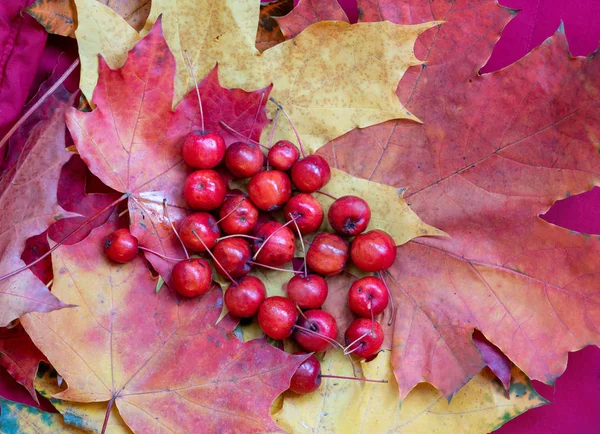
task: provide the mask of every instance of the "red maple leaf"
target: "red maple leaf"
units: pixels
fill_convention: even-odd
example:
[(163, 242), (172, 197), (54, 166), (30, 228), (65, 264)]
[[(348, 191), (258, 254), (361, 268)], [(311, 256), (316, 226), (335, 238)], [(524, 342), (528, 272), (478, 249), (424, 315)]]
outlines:
[(20, 324), (12, 328), (0, 328), (0, 365), (6, 368), (12, 377), (18, 382), (24, 386), (34, 400), (38, 402), (37, 394), (33, 382), (37, 372), (40, 360), (45, 362), (46, 358), (33, 343)]
[(54, 222), (71, 215), (58, 205), (56, 195), (58, 179), (63, 164), (70, 158), (71, 154), (65, 151), (64, 112), (73, 104), (73, 98), (62, 87), (45, 101), (37, 112), (25, 122), (10, 140), (6, 156), (0, 168), (0, 206), (3, 210), (0, 220), (0, 275), (5, 276), (0, 282), (0, 299), (4, 307), (0, 313), (0, 326), (5, 326), (23, 314), (33, 311), (46, 312), (65, 307), (30, 270), (25, 270), (15, 276), (11, 274), (25, 265), (20, 258), (27, 239), (44, 231)]
[[(570, 58), (564, 34), (560, 33), (514, 66), (492, 74), (478, 75), (511, 14), (491, 0), (474, 3), (466, 1), (406, 4), (397, 11), (397, 2), (361, 2), (363, 19), (400, 19), (406, 24), (437, 19), (447, 23), (421, 36), (415, 52), (427, 65), (409, 70), (399, 85), (398, 93), (407, 108), (425, 123), (391, 122), (351, 133), (335, 141), (335, 163), (351, 174), (399, 187), (407, 187), (405, 198), (424, 221), (449, 233), (450, 239), (416, 239), (398, 249), (398, 258), (388, 278), (398, 310), (393, 331), (393, 363), (402, 397), (418, 383), (427, 380), (449, 397), (486, 364), (471, 337), (477, 328), (531, 378), (551, 382), (566, 369), (567, 352), (600, 342), (600, 243), (597, 239), (556, 227), (539, 218), (556, 200), (587, 190), (600, 183), (600, 158), (598, 153), (600, 72), (597, 59)], [(323, 152), (332, 154), (331, 144)], [(354, 155), (365, 156), (357, 162)]]
[[(169, 220), (176, 226), (188, 211), (182, 192), (185, 178), (192, 170), (185, 165), (181, 157), (181, 144), (184, 136), (192, 129), (200, 129), (201, 123), (196, 92), (191, 92), (172, 111), (173, 83), (176, 62), (163, 37), (159, 21), (148, 35), (132, 49), (123, 68), (112, 71), (101, 58), (98, 84), (94, 92), (93, 101), (97, 108), (89, 113), (70, 110), (67, 116), (67, 123), (79, 153), (90, 169), (106, 185), (128, 196), (132, 232), (143, 246), (167, 257), (183, 258), (182, 249), (172, 231)], [(220, 132), (228, 145), (241, 139), (221, 126), (222, 121), (243, 135), (258, 140), (261, 132), (268, 121), (264, 108), (270, 88), (249, 92), (236, 89), (225, 89), (219, 86), (216, 67), (199, 85), (203, 105), (205, 126), (207, 130)], [(148, 259), (168, 283), (173, 262), (148, 252)], [(163, 206), (164, 199), (168, 208), (168, 219)], [(253, 129), (254, 119), (258, 111), (259, 115)]]
[(289, 39), (293, 38), (301, 32), (307, 27), (314, 23), (321, 21), (330, 20), (349, 22), (349, 19), (337, 0), (300, 0), (290, 13), (282, 17), (274, 17), (278, 23), (285, 38)]
[[(95, 193), (86, 193), (88, 179), (93, 177), (79, 156), (74, 154), (62, 169), (58, 184), (57, 195), (58, 203), (64, 209), (78, 214), (81, 216), (58, 220), (42, 233), (27, 240), (21, 258), (26, 264), (30, 264), (40, 258), (49, 251), (48, 236), (56, 243), (64, 239), (64, 244), (70, 245), (78, 242), (87, 236), (92, 229), (104, 223), (110, 215), (112, 208), (108, 209), (97, 217), (86, 223), (88, 219), (104, 209), (118, 198), (118, 194), (109, 192)], [(31, 266), (30, 270), (45, 284), (49, 283), (53, 278), (51, 257), (48, 256)]]

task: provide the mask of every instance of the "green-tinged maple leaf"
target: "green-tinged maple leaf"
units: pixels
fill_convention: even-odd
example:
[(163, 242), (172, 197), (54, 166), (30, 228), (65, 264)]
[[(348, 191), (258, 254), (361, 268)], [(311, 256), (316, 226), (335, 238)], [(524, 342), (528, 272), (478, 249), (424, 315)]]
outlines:
[(103, 254), (102, 240), (116, 227), (114, 218), (96, 229), (83, 242), (70, 246), (64, 246), (53, 253), (54, 279), (53, 291), (60, 297), (78, 306), (47, 314), (28, 314), (21, 319), (25, 329), (68, 385), (67, 389), (53, 396), (57, 399), (76, 402), (114, 402), (123, 420), (134, 432), (193, 432), (201, 426), (207, 431), (252, 432), (279, 431), (269, 415), (271, 402), (289, 386), (290, 378), (305, 357), (286, 354), (263, 341), (241, 342), (231, 334), (236, 323), (226, 318), (215, 326), (222, 304), (222, 292), (217, 286), (202, 297), (180, 299), (166, 286), (157, 295), (154, 280), (141, 257), (121, 266), (111, 263)]
[[(49, 400), (52, 405), (63, 417), (65, 423), (72, 426), (88, 432), (99, 434), (101, 433), (106, 414), (107, 406), (105, 402), (73, 402), (55, 398), (54, 396), (67, 389), (67, 385), (63, 378), (51, 367), (46, 364), (42, 364), (35, 379), (34, 386), (41, 396)], [(107, 423), (106, 432), (113, 434), (131, 434), (132, 432), (122, 419), (116, 406), (113, 406)]]
[(7, 434), (51, 434), (55, 433), (76, 434), (83, 434), (86, 432), (69, 425), (64, 422), (62, 415), (55, 413), (46, 412), (34, 407), (11, 401), (0, 397), (0, 432)]

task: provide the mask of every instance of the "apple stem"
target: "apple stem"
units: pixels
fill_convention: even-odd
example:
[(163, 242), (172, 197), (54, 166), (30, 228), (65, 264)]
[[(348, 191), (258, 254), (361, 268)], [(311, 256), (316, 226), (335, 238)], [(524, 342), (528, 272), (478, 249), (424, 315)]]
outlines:
[(236, 287), (237, 283), (231, 276), (222, 266), (202, 239), (193, 228), (192, 230), (191, 230), (195, 237), (201, 242), (204, 247), (206, 251), (211, 257), (215, 263), (219, 266), (226, 276), (232, 283)]
[(142, 246), (139, 246), (139, 249), (153, 254), (162, 258), (169, 261), (179, 262), (183, 260), (184, 259), (173, 258), (163, 255), (155, 251)]
[(278, 120), (280, 110), (278, 107), (274, 118), (273, 121), (273, 123), (269, 138), (269, 149), (273, 146), (273, 142), (274, 134)]
[(201, 128), (204, 135), (205, 132), (205, 127), (202, 102), (196, 77), (194, 72), (192, 63), (187, 50), (184, 50), (185, 55), (190, 73), (194, 82), (198, 100), (201, 120)]
[(379, 383), (388, 383), (388, 380), (377, 380), (360, 378), (344, 376), (331, 375), (327, 374), (320, 374), (319, 376), (322, 378), (327, 378), (340, 379), (358, 381), (364, 382)]
[(252, 259), (256, 260), (260, 252), (269, 240), (272, 237), (280, 230), (287, 226), (293, 222), (300, 217), (294, 217), (294, 218), (281, 226), (271, 233), (263, 242), (260, 247), (255, 254)]
[(310, 322), (307, 317), (306, 317), (304, 313), (297, 303), (295, 303), (296, 308), (301, 316), (303, 317), (305, 321), (307, 321), (310, 325)]
[(355, 348), (349, 351), (344, 351), (344, 355), (349, 355), (358, 350), (360, 347), (358, 344)]
[(261, 240), (261, 238), (244, 234), (231, 234), (233, 235), (229, 235), (222, 237), (221, 237), (216, 240), (217, 242), (226, 239), (239, 237), (246, 238), (254, 240)]
[(219, 121), (220, 125), (229, 131), (243, 138), (248, 142), (261, 147), (268, 150), (269, 148), (266, 146), (250, 138), (245, 136), (222, 121)]
[(354, 350), (350, 351), (347, 351), (347, 350), (362, 339), (367, 336), (373, 332), (373, 324), (372, 322), (371, 330), (367, 332), (366, 332), (362, 335), (349, 344), (344, 348), (344, 354), (349, 354), (355, 351), (360, 347), (358, 345)]
[(322, 194), (329, 197), (334, 200), (338, 200), (338, 198), (328, 193), (321, 190), (317, 190), (316, 192), (320, 194)]
[[(274, 132), (275, 132), (280, 110), (278, 108), (275, 115), (269, 138), (269, 146), (268, 144), (269, 149), (271, 149), (273, 145)], [(267, 158), (266, 166), (266, 170), (269, 172), (270, 168), (269, 160)]]
[(337, 341), (322, 334), (314, 331), (310, 329), (296, 324), (293, 327), (302, 331), (306, 333), (311, 334), (324, 340), (344, 350), (344, 347), (338, 342)]
[(280, 103), (276, 101), (273, 97), (270, 97), (270, 99), (273, 103), (277, 105), (278, 109), (280, 109), (284, 114), (287, 118), (296, 136), (300, 149), (303, 158), (307, 157), (306, 156), (302, 142), (299, 134), (290, 116), (289, 115)]
[(163, 209), (165, 216), (169, 223), (172, 229), (180, 243), (183, 249), (186, 259), (190, 259), (190, 257), (185, 245), (184, 244), (177, 230), (176, 230), (172, 221), (170, 217), (168, 212), (167, 201), (165, 197), (163, 200)]
[(377, 273), (379, 278), (380, 278), (386, 289), (388, 293), (389, 301), (390, 303), (391, 313), (390, 317), (388, 321), (388, 326), (391, 326), (394, 320), (396, 315), (396, 311), (394, 299), (390, 289), (387, 283), (383, 277), (383, 273), (379, 272), (381, 273)]
[(275, 267), (264, 264), (250, 260), (251, 261), (247, 261), (248, 264), (254, 265), (278, 271), (294, 273), (295, 274), (300, 274), (303, 272), (298, 271), (280, 268)]
[(305, 248), (304, 239), (302, 236), (301, 232), (297, 223), (292, 214), (290, 213), (289, 215), (292, 220), (293, 221), (299, 236), (301, 243), (303, 253), (304, 267), (304, 276), (306, 279), (307, 275), (307, 267), (306, 252)]
[(259, 102), (258, 109), (255, 116), (250, 130), (248, 135), (247, 140), (250, 140), (254, 128), (261, 110), (261, 106), (264, 99), (265, 92), (264, 91), (261, 93), (261, 97)]
[(65, 81), (76, 68), (80, 64), (79, 59), (76, 59), (54, 84), (47, 90), (44, 94), (15, 124), (6, 134), (0, 141), (0, 149), (4, 145), (21, 125), (38, 109), (49, 96), (55, 92), (58, 87)]
[(0, 276), (0, 281), (7, 279), (25, 270), (30, 268), (36, 264), (43, 260), (59, 247), (72, 236), (77, 233), (90, 222), (98, 217), (106, 211), (115, 206), (123, 200), (130, 197), (130, 196), (127, 192), (120, 197), (116, 200), (99, 211), (92, 216), (87, 219), (78, 227), (65, 236), (64, 238), (51, 248), (44, 254), (34, 261), (29, 264), (7, 274)]
[(228, 217), (234, 212), (238, 209), (245, 200), (245, 196), (241, 201), (239, 201), (233, 209), (223, 217), (216, 222), (215, 224), (217, 225), (227, 218)]
[(115, 398), (113, 397), (108, 403), (106, 412), (103, 424), (101, 431), (101, 434), (105, 434), (107, 428), (110, 415), (113, 404), (114, 404)]

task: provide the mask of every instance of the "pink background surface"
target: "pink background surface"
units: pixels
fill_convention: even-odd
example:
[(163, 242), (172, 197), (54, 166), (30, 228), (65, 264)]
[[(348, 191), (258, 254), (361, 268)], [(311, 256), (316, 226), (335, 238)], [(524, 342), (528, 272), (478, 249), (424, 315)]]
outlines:
[[(483, 74), (510, 65), (554, 33), (563, 20), (571, 51), (575, 55), (588, 55), (598, 47), (600, 39), (600, 0), (500, 0), (501, 5), (521, 10), (505, 29), (487, 65), (482, 70)], [(536, 389), (553, 404), (532, 410), (509, 422), (496, 432), (504, 434), (522, 433), (535, 434), (573, 433), (584, 434), (600, 433), (600, 348), (588, 347), (580, 351), (570, 354), (567, 372), (556, 381), (554, 388), (534, 381)], [(590, 234), (600, 234), (600, 187), (589, 192), (559, 202), (543, 217), (548, 221), (566, 228)], [(63, 38), (49, 37), (30, 89), (36, 89), (43, 80), (47, 78), (55, 67), (60, 73), (66, 69), (76, 56), (74, 41)], [(13, 380), (5, 370), (0, 369), (0, 395), (10, 399), (34, 405), (33, 401), (25, 390)], [(354, 22), (358, 16), (356, 0), (340, 0), (350, 19)], [(20, 89), (12, 94), (15, 100), (24, 100), (23, 83), (19, 83)], [(67, 86), (74, 89), (78, 77), (71, 77)], [(32, 68), (36, 68), (37, 60), (30, 57)], [(41, 405), (46, 410), (52, 409), (47, 402)], [(32, 25), (31, 21), (26, 19), (27, 25)], [(34, 69), (28, 74), (34, 76)], [(0, 83), (4, 89), (7, 83)]]

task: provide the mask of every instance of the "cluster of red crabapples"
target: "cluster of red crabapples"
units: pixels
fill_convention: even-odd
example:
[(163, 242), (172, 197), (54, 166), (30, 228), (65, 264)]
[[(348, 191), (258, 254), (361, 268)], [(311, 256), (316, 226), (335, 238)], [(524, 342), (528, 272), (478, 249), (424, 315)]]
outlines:
[[(343, 348), (344, 354), (367, 358), (377, 353), (383, 343), (383, 329), (375, 319), (389, 304), (389, 290), (381, 275), (364, 277), (354, 282), (348, 293), (348, 306), (357, 317), (345, 331), (346, 348), (336, 341), (338, 328), (333, 315), (321, 309), (329, 293), (325, 277), (341, 273), (350, 258), (359, 269), (369, 272), (380, 272), (390, 267), (396, 258), (395, 243), (389, 234), (379, 230), (366, 231), (372, 213), (366, 201), (356, 196), (345, 196), (335, 200), (327, 213), (328, 220), (335, 233), (322, 232), (316, 235), (305, 252), (303, 268), (297, 271), (280, 268), (294, 260), (297, 234), (305, 251), (304, 236), (316, 232), (321, 226), (325, 217), (321, 204), (310, 194), (318, 192), (330, 181), (330, 166), (322, 156), (305, 154), (298, 135), (300, 150), (290, 141), (282, 140), (269, 147), (266, 160), (260, 144), (248, 138), (227, 146), (219, 133), (195, 129), (184, 138), (181, 157), (194, 171), (187, 178), (183, 187), (184, 197), (193, 212), (180, 222), (178, 229), (170, 222), (185, 251), (187, 259), (178, 261), (172, 269), (170, 286), (183, 296), (190, 297), (202, 295), (211, 289), (213, 278), (210, 257), (217, 273), (231, 281), (224, 295), (224, 302), (231, 315), (241, 318), (256, 318), (265, 335), (275, 340), (293, 339), (306, 353), (320, 353), (335, 345)], [(137, 255), (138, 242), (126, 228), (111, 233), (105, 243), (105, 251), (110, 260), (127, 263)], [(322, 377), (319, 360), (312, 354), (298, 369), (292, 378), (290, 389), (297, 393), (307, 393), (318, 389)], [(287, 297), (277, 296), (267, 297), (265, 285), (260, 279), (248, 274), (254, 266), (295, 273), (287, 284)], [(248, 179), (247, 195), (238, 190), (229, 190), (226, 182), (216, 170), (217, 166), (237, 179)], [(283, 210), (284, 224), (274, 220), (269, 213)], [(188, 251), (207, 256), (190, 258)], [(272, 100), (287, 117), (295, 130), (290, 118), (276, 101)]]

